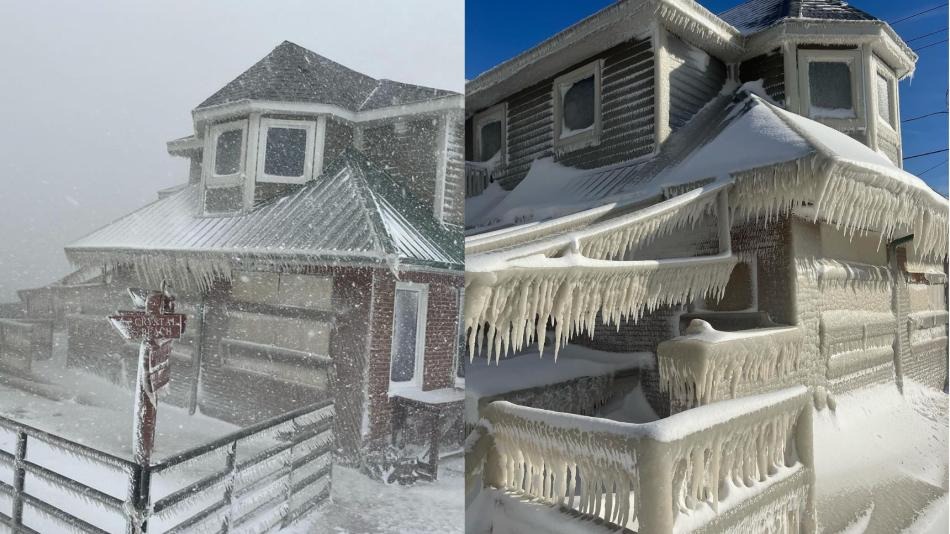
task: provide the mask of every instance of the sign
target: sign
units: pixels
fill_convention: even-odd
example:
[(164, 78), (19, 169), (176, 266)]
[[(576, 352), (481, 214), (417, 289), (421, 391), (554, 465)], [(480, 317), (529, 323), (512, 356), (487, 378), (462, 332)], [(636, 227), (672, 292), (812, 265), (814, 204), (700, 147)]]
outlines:
[(119, 314), (109, 317), (113, 325), (125, 339), (133, 340), (154, 339), (179, 339), (184, 332), (185, 324), (184, 314), (171, 314), (149, 315), (145, 312), (139, 311), (120, 311)]

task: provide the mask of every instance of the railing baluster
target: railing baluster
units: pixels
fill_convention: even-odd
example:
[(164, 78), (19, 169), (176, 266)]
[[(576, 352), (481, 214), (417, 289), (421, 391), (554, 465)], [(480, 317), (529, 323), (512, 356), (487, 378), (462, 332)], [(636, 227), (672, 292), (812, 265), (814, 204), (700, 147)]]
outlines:
[(228, 475), (223, 498), (226, 508), (225, 516), (222, 527), (222, 533), (227, 534), (230, 530), (231, 524), (233, 520), (233, 513), (232, 504), (235, 480), (236, 476), (236, 453), (237, 441), (235, 440), (229, 444), (227, 453), (226, 468)]
[(22, 431), (18, 431), (14, 461), (14, 474), (13, 487), (14, 491), (11, 515), (12, 519), (14, 532), (17, 532), (22, 525), (23, 499), (26, 472), (24, 463), (27, 450), (27, 434)]
[(288, 526), (292, 503), (293, 502), (294, 488), (293, 470), (295, 458), (296, 440), (299, 432), (299, 428), (296, 418), (291, 420), (292, 428), (290, 435), (290, 440), (293, 443), (289, 450), (288, 458), (285, 463), (288, 469), (287, 480), (287, 487), (286, 500), (281, 515), (281, 528), (285, 528)]

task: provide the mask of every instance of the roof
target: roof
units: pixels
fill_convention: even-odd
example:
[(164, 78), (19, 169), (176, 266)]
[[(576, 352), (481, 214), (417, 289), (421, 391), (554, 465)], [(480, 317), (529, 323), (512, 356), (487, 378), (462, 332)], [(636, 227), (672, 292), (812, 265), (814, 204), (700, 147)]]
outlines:
[[(463, 259), (460, 243), (433, 218), (430, 210), (388, 173), (368, 161), (362, 153), (350, 148), (335, 160), (319, 178), (309, 182), (290, 195), (278, 198), (248, 213), (229, 216), (200, 217), (200, 184), (191, 184), (180, 191), (150, 204), (80, 239), (65, 248), (71, 261), (81, 265), (129, 264), (173, 269), (183, 264), (192, 271), (205, 268), (229, 278), (229, 265), (250, 260), (270, 261), (291, 264), (323, 263), (342, 264), (354, 262), (395, 263), (460, 270)], [(215, 262), (213, 266), (198, 264), (202, 259)]]
[(719, 14), (720, 18), (736, 28), (745, 35), (758, 32), (767, 28), (778, 22), (789, 18), (819, 20), (879, 20), (879, 19), (841, 0), (750, 0)]
[(378, 80), (344, 66), (314, 52), (285, 40), (266, 56), (197, 106), (198, 109), (245, 100), (258, 100), (335, 105), (351, 111), (359, 111), (426, 101), (456, 94), (450, 91), (402, 83), (389, 80)]
[[(537, 160), (525, 178), (479, 222), (483, 225), (466, 243), (469, 255), (550, 236), (555, 233), (651, 206), (691, 188), (711, 188), (717, 184), (732, 182), (743, 192), (736, 203), (747, 213), (774, 213), (796, 203), (813, 203), (825, 219), (839, 222), (847, 228), (876, 228), (887, 236), (902, 228), (916, 234), (915, 242), (935, 253), (946, 255), (946, 235), (936, 229), (946, 227), (947, 199), (934, 192), (923, 180), (896, 167), (889, 159), (846, 135), (817, 122), (786, 111), (756, 94), (762, 88), (755, 84), (746, 84), (731, 94), (720, 96), (705, 107), (687, 126), (673, 133), (656, 157), (590, 170), (571, 169), (547, 160)], [(737, 145), (745, 148), (738, 155), (734, 149)], [(823, 181), (826, 174), (834, 175), (832, 179)]]

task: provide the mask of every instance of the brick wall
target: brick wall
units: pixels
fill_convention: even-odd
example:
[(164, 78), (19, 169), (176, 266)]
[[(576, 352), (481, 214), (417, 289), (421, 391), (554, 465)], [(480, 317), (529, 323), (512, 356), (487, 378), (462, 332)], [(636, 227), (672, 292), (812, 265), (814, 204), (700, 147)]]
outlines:
[[(424, 391), (452, 387), (454, 380), (453, 374), (455, 353), (457, 348), (457, 333), (459, 312), (457, 291), (463, 284), (463, 274), (407, 272), (401, 272), (399, 280), (428, 285), (428, 303), (426, 323), (424, 365), (422, 385)], [(392, 403), (388, 395), (389, 386), (394, 296), (397, 281), (388, 270), (378, 270), (374, 273), (372, 336), (367, 382), (369, 427), (368, 440), (381, 444), (391, 435)]]

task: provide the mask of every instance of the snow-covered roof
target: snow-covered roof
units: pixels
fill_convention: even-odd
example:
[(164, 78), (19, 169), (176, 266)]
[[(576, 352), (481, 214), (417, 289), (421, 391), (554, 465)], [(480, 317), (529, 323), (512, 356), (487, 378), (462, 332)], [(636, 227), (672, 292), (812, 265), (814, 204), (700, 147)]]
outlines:
[[(850, 137), (827, 126), (784, 110), (770, 103), (756, 84), (746, 84), (734, 92), (716, 98), (682, 129), (674, 132), (655, 157), (589, 170), (567, 168), (547, 159), (535, 160), (526, 177), (478, 220), (465, 221), (478, 232), (467, 240), (467, 246), (487, 251), (486, 241), (498, 240), (493, 232), (504, 233), (510, 246), (511, 236), (518, 232), (537, 232), (539, 223), (580, 215), (589, 210), (600, 211), (598, 218), (606, 218), (609, 211), (619, 212), (655, 204), (684, 184), (720, 182), (739, 175), (783, 167), (790, 173), (783, 182), (757, 181), (765, 189), (759, 197), (741, 196), (733, 199), (740, 209), (766, 212), (770, 207), (758, 204), (784, 194), (782, 202), (814, 203), (825, 208), (821, 216), (847, 225), (882, 229), (889, 235), (898, 221), (906, 221), (914, 212), (921, 218), (913, 223), (920, 231), (925, 211), (935, 223), (937, 218), (946, 221), (947, 200), (935, 192), (919, 178), (896, 167), (890, 160)], [(890, 210), (906, 205), (910, 211), (881, 211), (857, 221), (855, 213), (838, 213), (845, 207), (840, 201), (852, 202), (856, 206), (872, 197), (861, 198), (857, 189), (850, 189), (833, 198), (827, 191), (811, 191), (804, 187), (788, 192), (789, 186), (828, 171), (820, 165), (835, 165), (838, 177), (847, 171), (859, 177), (860, 183), (886, 194), (876, 206), (888, 205)], [(931, 244), (938, 254), (946, 254), (946, 240), (933, 237)], [(497, 232), (516, 223), (523, 227)]]
[(842, 0), (750, 0), (719, 14), (719, 17), (739, 30), (745, 35), (763, 30), (780, 21), (788, 18), (822, 20), (880, 20), (875, 17), (853, 6)]
[(199, 109), (246, 100), (261, 100), (275, 102), (314, 103), (333, 105), (352, 111), (361, 111), (415, 103), (455, 95), (455, 92), (386, 80), (378, 80), (348, 68), (329, 59), (288, 41), (284, 41), (266, 56), (204, 101), (195, 108)]
[(80, 239), (65, 248), (69, 260), (81, 265), (132, 265), (151, 280), (170, 276), (182, 283), (194, 283), (205, 288), (216, 277), (230, 278), (231, 266), (245, 262), (271, 262), (282, 264), (400, 263), (460, 270), (463, 259), (460, 243), (431, 216), (431, 212), (394, 178), (370, 162), (358, 151), (349, 148), (321, 176), (292, 193), (243, 214), (201, 217), (199, 184), (191, 184), (181, 191), (146, 206)]
[[(555, 326), (555, 350), (577, 332), (588, 331), (600, 316), (607, 325), (665, 304), (688, 302), (693, 297), (722, 293), (737, 259), (729, 252), (691, 258), (627, 261), (629, 251), (680, 228), (693, 225), (718, 202), (727, 201), (732, 217), (758, 221), (805, 204), (812, 206), (815, 219), (826, 220), (851, 233), (877, 230), (884, 241), (913, 233), (915, 252), (933, 258), (947, 255), (948, 202), (922, 180), (894, 166), (888, 159), (839, 131), (784, 110), (758, 95), (762, 84), (749, 84), (707, 106), (690, 124), (672, 136), (655, 159), (591, 170), (566, 169), (547, 161), (536, 162), (526, 178), (489, 215), (492, 230), (466, 237), (466, 327), (471, 330), (470, 349), (474, 354), (476, 341), (488, 343), (487, 353), (497, 356), (536, 341), (543, 348), (545, 325), (550, 318)], [(531, 223), (502, 227), (497, 222), (523, 220), (534, 217)]]

